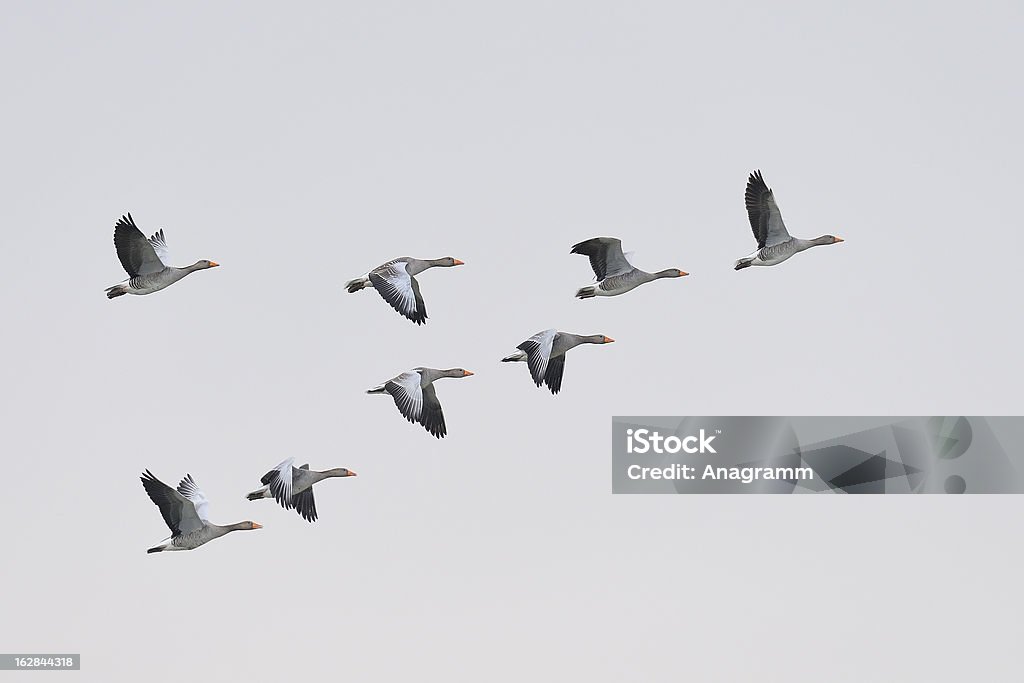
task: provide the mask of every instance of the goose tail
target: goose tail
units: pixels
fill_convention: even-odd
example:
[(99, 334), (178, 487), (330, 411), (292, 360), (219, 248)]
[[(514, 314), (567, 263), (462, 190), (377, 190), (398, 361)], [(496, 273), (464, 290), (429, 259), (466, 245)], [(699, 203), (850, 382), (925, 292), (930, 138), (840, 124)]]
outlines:
[(580, 299), (591, 298), (596, 296), (596, 286), (586, 286), (581, 288), (576, 292), (575, 296)]
[(127, 294), (128, 292), (127, 286), (123, 284), (120, 284), (113, 286), (106, 289), (105, 292), (108, 299), (111, 299)]
[(249, 493), (246, 496), (249, 501), (265, 498), (271, 497), (268, 486), (263, 488)]
[(370, 285), (369, 277), (361, 277), (348, 281), (345, 285), (346, 290), (350, 293), (355, 293), (365, 288)]
[(735, 262), (734, 269), (739, 270), (752, 266), (753, 259), (749, 257), (745, 257), (740, 259)]

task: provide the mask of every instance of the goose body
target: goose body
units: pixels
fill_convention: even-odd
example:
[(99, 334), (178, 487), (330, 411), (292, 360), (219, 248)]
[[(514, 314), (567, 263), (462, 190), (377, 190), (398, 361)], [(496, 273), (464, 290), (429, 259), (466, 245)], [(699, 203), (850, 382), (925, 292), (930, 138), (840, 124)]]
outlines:
[(418, 325), (424, 324), (428, 316), (416, 276), (427, 269), (435, 267), (449, 267), (463, 265), (463, 261), (450, 257), (436, 259), (424, 260), (407, 257), (401, 257), (388, 262), (372, 270), (365, 275), (347, 282), (345, 286), (350, 294), (372, 286), (395, 311)]
[(446, 377), (457, 378), (472, 376), (472, 372), (459, 368), (444, 370), (420, 367), (406, 371), (382, 384), (367, 390), (369, 394), (390, 394), (401, 414), (410, 422), (419, 424), (436, 438), (443, 438), (446, 434), (446, 426), (442, 408), (433, 386), (435, 380)]
[(141, 477), (144, 489), (152, 501), (158, 507), (165, 522), (173, 534), (166, 543), (148, 549), (147, 553), (170, 551), (191, 550), (233, 531), (260, 529), (261, 525), (248, 521), (224, 526), (212, 524), (208, 518), (208, 500), (190, 475), (186, 474), (175, 490), (159, 480), (147, 469)]
[(617, 296), (628, 292), (643, 284), (659, 279), (681, 277), (689, 274), (683, 270), (673, 268), (651, 273), (639, 269), (632, 265), (622, 250), (620, 238), (598, 237), (581, 242), (573, 246), (570, 253), (588, 255), (597, 283), (580, 287), (575, 296), (582, 299), (600, 296)]
[(307, 522), (316, 522), (317, 516), (312, 486), (326, 478), (356, 476), (356, 473), (344, 468), (335, 468), (324, 471), (311, 471), (307, 463), (298, 468), (293, 466), (294, 458), (289, 458), (265, 474), (261, 479), (264, 487), (248, 494), (247, 498), (254, 501), (263, 498), (274, 498), (285, 510), (294, 508)]
[(146, 295), (163, 289), (177, 282), (193, 272), (219, 266), (215, 261), (201, 260), (187, 267), (174, 267), (166, 265), (169, 259), (167, 245), (162, 228), (147, 239), (135, 224), (129, 212), (115, 224), (114, 242), (118, 258), (129, 277), (126, 281), (106, 289), (107, 297), (111, 299), (125, 294)]
[(815, 246), (833, 244), (844, 241), (840, 238), (832, 235), (824, 235), (812, 240), (790, 237), (772, 191), (766, 184), (760, 171), (756, 171), (749, 176), (745, 192), (745, 205), (748, 213), (748, 217), (758, 248), (755, 252), (736, 261), (733, 269), (738, 270), (753, 266), (772, 266), (784, 262), (797, 253)]
[(607, 344), (615, 340), (603, 335), (591, 335), (585, 336), (549, 329), (537, 333), (519, 345), (517, 351), (503, 358), (501, 362), (527, 362), (533, 380), (537, 386), (546, 385), (552, 394), (557, 394), (561, 387), (566, 352), (582, 344)]

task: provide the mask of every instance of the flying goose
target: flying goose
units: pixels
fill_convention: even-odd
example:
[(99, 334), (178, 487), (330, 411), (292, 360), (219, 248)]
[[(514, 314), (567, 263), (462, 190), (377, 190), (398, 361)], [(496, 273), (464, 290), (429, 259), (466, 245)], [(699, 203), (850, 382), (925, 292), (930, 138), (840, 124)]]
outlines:
[(295, 508), (299, 515), (309, 522), (318, 520), (312, 486), (316, 483), (331, 477), (356, 477), (356, 473), (344, 468), (335, 468), (324, 471), (311, 471), (307, 463), (298, 468), (293, 467), (294, 458), (288, 458), (264, 475), (261, 479), (264, 487), (247, 495), (248, 500), (257, 500), (263, 498), (274, 498), (285, 510)]
[(549, 329), (537, 333), (519, 345), (517, 351), (503, 358), (501, 362), (513, 362), (520, 361), (527, 362), (533, 380), (538, 387), (545, 383), (553, 395), (560, 391), (565, 361), (565, 352), (581, 344), (607, 344), (615, 340), (603, 335), (595, 335), (583, 336)]
[(749, 176), (745, 192), (745, 204), (752, 230), (759, 249), (750, 255), (736, 261), (734, 268), (738, 270), (752, 266), (772, 266), (783, 262), (795, 254), (815, 246), (834, 244), (845, 240), (832, 235), (824, 235), (812, 240), (790, 237), (772, 191), (766, 184), (758, 169)]
[(161, 290), (182, 279), (190, 273), (200, 270), (217, 267), (218, 263), (204, 259), (184, 268), (166, 266), (169, 254), (163, 231), (159, 230), (147, 239), (134, 222), (130, 212), (116, 223), (114, 234), (114, 243), (118, 257), (129, 278), (122, 283), (105, 289), (108, 300), (125, 294), (144, 295)]
[(434, 267), (451, 267), (465, 264), (461, 260), (450, 257), (424, 260), (407, 257), (401, 257), (388, 262), (370, 271), (367, 275), (348, 281), (345, 286), (349, 293), (354, 293), (371, 286), (375, 288), (382, 298), (400, 314), (419, 325), (424, 324), (428, 316), (415, 275)]
[(649, 273), (634, 267), (623, 253), (620, 238), (596, 237), (579, 243), (573, 246), (570, 253), (588, 255), (597, 280), (596, 284), (584, 286), (577, 291), (576, 297), (582, 299), (600, 296), (614, 296), (626, 293), (645, 283), (664, 278), (675, 278), (688, 275), (688, 273), (676, 268), (670, 268), (653, 273)]
[(147, 553), (167, 551), (192, 550), (210, 541), (237, 530), (250, 530), (262, 528), (260, 524), (249, 521), (223, 526), (212, 524), (208, 518), (208, 500), (188, 473), (175, 490), (158, 479), (147, 469), (141, 477), (142, 484), (153, 503), (157, 505), (165, 522), (172, 532), (169, 542), (148, 549)]
[(436, 379), (447, 377), (459, 378), (474, 375), (472, 372), (459, 368), (444, 370), (418, 367), (401, 374), (376, 387), (366, 390), (370, 394), (390, 394), (399, 410), (410, 422), (421, 424), (428, 432), (438, 438), (443, 438), (446, 434), (446, 427), (441, 405), (437, 398), (433, 384)]

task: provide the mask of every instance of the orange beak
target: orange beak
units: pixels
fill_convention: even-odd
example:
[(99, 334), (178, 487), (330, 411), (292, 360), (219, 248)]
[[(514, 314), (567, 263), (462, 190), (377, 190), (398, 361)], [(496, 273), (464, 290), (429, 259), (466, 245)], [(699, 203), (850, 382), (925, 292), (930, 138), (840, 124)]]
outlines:
[(356, 475), (358, 474), (351, 470), (348, 470), (349, 473), (348, 476), (358, 476)]
[(254, 522), (252, 524), (253, 529), (259, 529), (263, 528), (262, 525)]
[(218, 267), (220, 264), (216, 262), (210, 261), (210, 267)]
[(464, 377), (467, 376), (472, 376), (474, 373), (470, 371), (466, 370), (464, 370)]
[(843, 242), (844, 240), (842, 238), (838, 237), (834, 237), (834, 241), (837, 242)]
[(610, 343), (615, 341), (615, 340), (609, 337), (605, 336), (604, 337), (604, 343)]
[(459, 265), (464, 265), (464, 263), (463, 261), (458, 259), (454, 259), (454, 265), (458, 266)]
[(689, 275), (689, 273), (680, 269), (680, 277)]

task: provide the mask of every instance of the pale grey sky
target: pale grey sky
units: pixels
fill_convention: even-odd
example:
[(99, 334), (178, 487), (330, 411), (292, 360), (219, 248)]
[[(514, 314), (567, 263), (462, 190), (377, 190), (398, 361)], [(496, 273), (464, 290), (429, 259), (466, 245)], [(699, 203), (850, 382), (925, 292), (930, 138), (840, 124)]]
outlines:
[[(611, 496), (611, 414), (1021, 414), (1018, 235), (1022, 178), (1021, 3), (958, 3), (378, 2), (351, 3), (5, 3), (0, 24), (3, 106), (3, 340), (4, 580), (0, 652), (82, 652), (82, 681), (171, 681), (201, 670), (211, 680), (449, 680), (1005, 680), (1017, 666), (1009, 611), (1024, 598), (1019, 577), (1020, 498)], [(189, 553), (145, 555), (168, 532), (137, 479), (144, 467), (171, 484), (190, 471), (210, 498), (213, 521), (255, 520), (265, 525)], [(116, 218), (128, 210), (147, 234), (163, 226), (177, 265), (208, 257), (223, 264), (154, 295), (107, 300), (102, 290), (124, 278), (110, 239)], [(846, 243), (800, 255), (780, 267), (733, 272), (732, 261), (754, 249), (741, 198), (748, 171), (761, 167), (795, 236), (841, 235)], [(344, 294), (343, 281), (398, 255), (463, 258), (467, 266), (420, 277), (431, 320), (421, 329), (400, 318), (373, 293)], [(567, 253), (576, 240), (617, 235), (643, 268), (683, 267), (692, 277), (654, 283), (617, 299), (574, 301), (573, 290), (591, 279), (586, 259)], [(469, 368), (475, 377), (438, 382), (450, 435), (439, 443), (365, 389), (414, 365)], [(616, 344), (572, 351), (559, 397), (533, 387), (524, 366), (497, 362), (523, 339), (544, 327), (614, 336)], [(361, 476), (320, 484), (315, 526), (267, 501), (244, 500), (266, 470), (289, 455), (318, 468), (349, 466)]]

